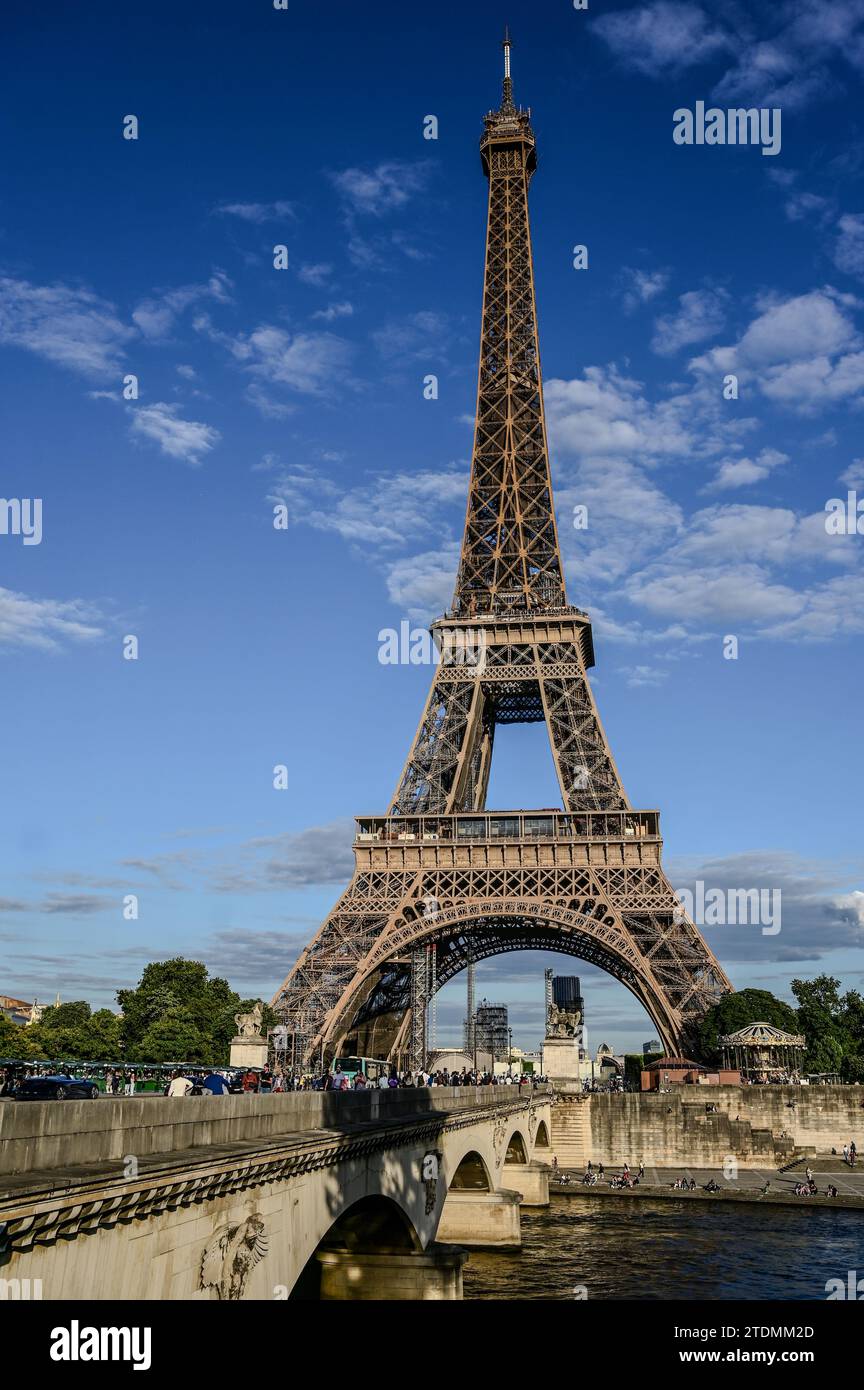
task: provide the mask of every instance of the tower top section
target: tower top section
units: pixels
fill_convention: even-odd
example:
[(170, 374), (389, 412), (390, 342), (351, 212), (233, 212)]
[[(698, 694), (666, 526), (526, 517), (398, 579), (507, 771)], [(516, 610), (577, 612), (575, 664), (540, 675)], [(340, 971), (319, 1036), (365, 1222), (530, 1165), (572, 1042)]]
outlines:
[(489, 176), (490, 160), (490, 151), (493, 146), (504, 147), (518, 143), (525, 147), (525, 168), (529, 179), (536, 166), (536, 157), (534, 153), (535, 137), (530, 125), (530, 109), (517, 108), (514, 103), (511, 69), (511, 57), (512, 41), (509, 30), (506, 25), (502, 45), (504, 57), (504, 70), (501, 105), (497, 110), (489, 111), (484, 118), (484, 131), (480, 144), (484, 172)]
[(487, 113), (480, 145), (483, 167), (489, 184), (488, 218), (476, 422), (466, 522), (452, 615), (478, 619), (567, 611), (552, 493), (543, 405), (527, 189), (536, 164), (535, 141), (527, 111), (513, 105), (510, 65), (512, 43), (505, 29), (503, 94), (500, 109)]

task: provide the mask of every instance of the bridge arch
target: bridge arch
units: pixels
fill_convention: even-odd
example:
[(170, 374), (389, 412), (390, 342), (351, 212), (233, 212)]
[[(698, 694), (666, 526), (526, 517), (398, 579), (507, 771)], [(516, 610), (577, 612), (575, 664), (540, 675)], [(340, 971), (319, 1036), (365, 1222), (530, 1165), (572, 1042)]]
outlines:
[(526, 1164), (529, 1160), (529, 1151), (522, 1134), (519, 1130), (515, 1129), (510, 1137), (504, 1157), (504, 1164)]
[(593, 915), (581, 907), (517, 902), (458, 904), (424, 916), (422, 901), (401, 910), (399, 916), (378, 938), (331, 1013), (321, 1041), (331, 1051), (352, 1031), (363, 1007), (369, 1019), (374, 1017), (376, 987), (383, 969), (421, 945), (437, 944), (437, 989), (441, 987), (472, 962), (512, 951), (539, 950), (571, 955), (595, 965), (621, 982), (634, 996), (649, 1015), (667, 1052), (674, 1053), (682, 1049), (682, 1013), (650, 961), (638, 951), (630, 931), (625, 931), (616, 914), (600, 906)]
[(548, 1150), (551, 1148), (548, 1129), (545, 1120), (541, 1120), (538, 1125), (534, 1143), (535, 1150)]
[(397, 1201), (390, 1197), (375, 1194), (360, 1199), (343, 1211), (333, 1222), (310, 1255), (290, 1294), (290, 1298), (302, 1301), (318, 1300), (321, 1295), (321, 1255), (363, 1256), (374, 1255), (408, 1255), (421, 1251), (422, 1243), (410, 1218)]
[(448, 1185), (448, 1191), (462, 1191), (491, 1192), (494, 1187), (486, 1161), (476, 1149), (469, 1149), (462, 1157), (455, 1169)]

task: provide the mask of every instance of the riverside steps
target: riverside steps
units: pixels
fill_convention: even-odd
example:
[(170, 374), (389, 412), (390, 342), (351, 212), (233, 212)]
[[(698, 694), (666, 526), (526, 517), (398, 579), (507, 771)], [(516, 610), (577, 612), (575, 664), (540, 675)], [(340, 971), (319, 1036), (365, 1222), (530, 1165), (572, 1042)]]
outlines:
[(864, 1086), (794, 1086), (754, 1085), (750, 1086), (677, 1086), (666, 1092), (607, 1094), (590, 1094), (560, 1089), (552, 1113), (551, 1147), (560, 1167), (583, 1170), (589, 1161), (612, 1168), (641, 1163), (663, 1169), (694, 1167), (716, 1170), (733, 1159), (737, 1167), (774, 1173), (794, 1161), (830, 1157), (832, 1148), (842, 1154), (843, 1145), (854, 1139), (860, 1153), (864, 1144)]

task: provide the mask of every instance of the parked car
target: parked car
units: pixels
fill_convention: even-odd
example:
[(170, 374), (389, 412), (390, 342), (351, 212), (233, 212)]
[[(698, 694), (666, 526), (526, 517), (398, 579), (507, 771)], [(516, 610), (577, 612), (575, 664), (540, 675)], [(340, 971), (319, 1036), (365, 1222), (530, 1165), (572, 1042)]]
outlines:
[(62, 1074), (56, 1075), (27, 1077), (20, 1082), (14, 1093), (15, 1099), (22, 1100), (39, 1100), (92, 1099), (98, 1097), (99, 1089), (95, 1081), (87, 1079), (77, 1078)]

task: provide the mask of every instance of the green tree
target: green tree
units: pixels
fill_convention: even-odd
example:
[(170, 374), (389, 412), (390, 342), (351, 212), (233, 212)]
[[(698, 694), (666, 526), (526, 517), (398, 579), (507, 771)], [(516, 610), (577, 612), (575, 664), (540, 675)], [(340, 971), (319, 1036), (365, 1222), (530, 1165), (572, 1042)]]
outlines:
[(27, 1059), (32, 1055), (29, 1036), (29, 1029), (13, 1022), (4, 1015), (0, 1013), (0, 1057), (12, 1059)]
[(170, 1062), (190, 1062), (204, 1064), (211, 1064), (224, 1059), (214, 1055), (214, 1041), (198, 1027), (183, 1008), (176, 1006), (165, 1012), (151, 1024), (143, 1036), (134, 1057), (127, 1053), (130, 1061), (165, 1063)]
[(47, 1008), (39, 1021), (28, 1027), (29, 1042), (36, 1057), (60, 1061), (67, 1060), (116, 1060), (119, 1054), (120, 1036), (120, 1019), (108, 1009), (101, 1009), (94, 1013), (87, 1001), (71, 1001), (52, 1008)]
[(696, 1037), (701, 1060), (716, 1063), (721, 1060), (719, 1036), (735, 1032), (753, 1022), (766, 1022), (787, 1032), (796, 1033), (800, 1031), (798, 1015), (794, 1007), (765, 990), (746, 989), (725, 996), (702, 1017), (697, 1027)]
[(798, 1029), (806, 1038), (804, 1069), (810, 1072), (829, 1072), (840, 1071), (845, 1053), (854, 1051), (847, 1036), (844, 1015), (844, 1003), (839, 993), (840, 981), (826, 974), (809, 981), (794, 979), (791, 984), (792, 992), (798, 1002)]
[[(123, 1012), (121, 1029), (125, 1058), (131, 1061), (197, 1061), (223, 1065), (228, 1060), (230, 1042), (237, 1032), (235, 1014), (251, 1011), (260, 1000), (243, 1000), (222, 977), (210, 977), (204, 963), (176, 958), (146, 966), (137, 988), (118, 991), (117, 998)], [(276, 1022), (276, 1015), (263, 1003), (262, 1031)]]

